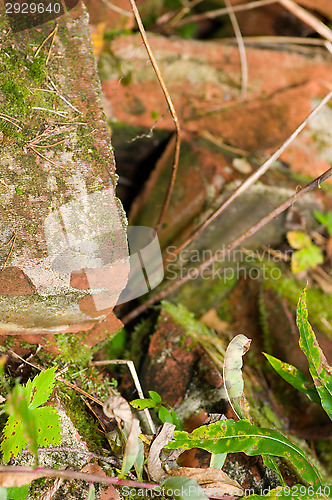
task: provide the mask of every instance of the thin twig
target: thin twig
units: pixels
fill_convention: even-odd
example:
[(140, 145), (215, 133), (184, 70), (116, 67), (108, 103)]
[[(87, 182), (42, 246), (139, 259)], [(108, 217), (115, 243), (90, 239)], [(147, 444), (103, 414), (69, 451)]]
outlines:
[[(220, 16), (229, 14), (230, 12), (229, 8), (225, 7), (227, 8), (222, 8), (190, 16), (178, 22), (177, 25), (178, 27), (186, 24), (203, 20), (208, 19), (213, 19)], [(278, 2), (278, 0), (257, 0), (257, 1), (245, 4), (241, 4), (239, 5), (233, 6), (233, 12), (238, 12), (245, 11), (261, 7)]]
[(57, 24), (55, 27), (49, 35), (45, 38), (36, 51), (34, 55), (34, 58), (36, 58), (42, 48), (49, 39), (51, 37), (56, 34), (58, 28)]
[(181, 132), (178, 118), (171, 98), (164, 81), (148, 41), (140, 15), (136, 5), (135, 0), (130, 0), (131, 5), (143, 42), (163, 92), (169, 108), (176, 130), (176, 137), (172, 172), (165, 200), (156, 226), (156, 232), (158, 232), (161, 226), (168, 208), (172, 193), (178, 167), (180, 151), (181, 137)]
[(20, 131), (22, 130), (22, 127), (15, 123), (15, 121), (19, 122), (19, 120), (17, 120), (4, 114), (0, 114), (0, 118), (9, 122), (14, 126)]
[(309, 115), (305, 119), (293, 133), (273, 155), (240, 185), (218, 209), (196, 229), (189, 238), (176, 249), (174, 250), (173, 255), (177, 255), (185, 248), (214, 220), (236, 199), (260, 178), (274, 163), (290, 144), (299, 134), (308, 123), (332, 97), (332, 90), (325, 97)]
[(121, 8), (106, 0), (102, 0), (102, 1), (106, 6), (112, 10), (125, 16), (130, 17), (132, 16), (132, 13), (125, 10)]
[(57, 25), (53, 31), (53, 35), (51, 43), (48, 54), (45, 64), (47, 66), (48, 63), (50, 58), (52, 48), (54, 44), (56, 34), (57, 34), (58, 27)]
[(11, 246), (9, 252), (5, 261), (2, 267), (1, 271), (4, 271), (9, 260), (16, 240), (17, 234), (15, 230), (13, 233), (13, 235), (8, 242), (8, 244), (11, 243)]
[(324, 38), (331, 42), (332, 42), (332, 33), (330, 29), (323, 23), (319, 20), (312, 14), (291, 0), (279, 0), (279, 3), (282, 5), (294, 15), (300, 19), (312, 28)]
[(219, 138), (213, 135), (213, 134), (206, 130), (200, 130), (199, 132), (198, 130), (198, 135), (203, 138), (224, 150), (236, 155), (245, 156), (249, 156), (249, 152), (239, 148), (237, 148), (225, 143)]
[(198, 277), (201, 271), (209, 267), (216, 262), (220, 262), (222, 258), (224, 258), (226, 254), (232, 251), (250, 237), (255, 234), (269, 222), (275, 218), (314, 188), (319, 186), (323, 182), (332, 175), (332, 167), (325, 172), (310, 183), (305, 187), (297, 192), (276, 208), (248, 230), (228, 245), (218, 252), (217, 252), (209, 259), (201, 264), (196, 268), (192, 268), (186, 275), (177, 280), (166, 288), (152, 297), (146, 302), (132, 311), (121, 319), (124, 324), (128, 323), (145, 311), (152, 305), (158, 302), (185, 283), (190, 280)]
[(246, 53), (245, 47), (240, 28), (232, 5), (231, 0), (224, 0), (226, 6), (229, 10), (229, 15), (230, 19), (234, 32), (238, 46), (240, 56), (241, 70), (241, 90), (242, 98), (245, 99), (247, 90), (248, 78), (248, 69)]

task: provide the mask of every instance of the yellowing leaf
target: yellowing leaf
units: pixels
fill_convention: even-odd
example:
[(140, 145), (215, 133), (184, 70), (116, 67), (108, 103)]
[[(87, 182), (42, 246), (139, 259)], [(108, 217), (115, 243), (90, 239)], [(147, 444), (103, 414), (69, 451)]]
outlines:
[(310, 246), (297, 251), (293, 253), (291, 261), (291, 269), (293, 273), (297, 273), (305, 270), (309, 268), (316, 268), (320, 264), (324, 263), (324, 259), (322, 251), (318, 246), (311, 244)]
[(287, 238), (288, 242), (292, 248), (296, 249), (300, 249), (305, 248), (311, 245), (312, 244), (311, 239), (306, 233), (299, 231), (291, 231), (287, 232)]

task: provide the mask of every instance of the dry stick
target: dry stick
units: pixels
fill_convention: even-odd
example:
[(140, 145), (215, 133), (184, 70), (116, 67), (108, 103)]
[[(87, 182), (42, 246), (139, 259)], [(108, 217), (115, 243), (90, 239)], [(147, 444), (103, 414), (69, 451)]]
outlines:
[(229, 10), (229, 15), (232, 25), (238, 46), (240, 56), (241, 68), (241, 90), (242, 98), (245, 99), (246, 95), (248, 80), (248, 69), (245, 46), (243, 39), (237, 19), (232, 5), (230, 0), (224, 0), (226, 6)]
[(131, 5), (143, 42), (163, 92), (176, 128), (176, 137), (172, 173), (164, 203), (156, 227), (156, 232), (158, 232), (160, 228), (169, 205), (172, 193), (177, 171), (179, 161), (181, 137), (181, 131), (177, 115), (171, 98), (161, 74), (155, 58), (149, 45), (142, 21), (136, 5), (135, 0), (130, 0)]
[[(181, 26), (189, 23), (207, 19), (213, 19), (222, 15), (230, 14), (229, 8), (223, 8), (217, 9), (203, 13), (190, 16), (177, 23), (177, 26)], [(233, 6), (233, 12), (245, 11), (261, 7), (278, 2), (278, 0), (259, 0), (246, 4), (242, 4)]]
[(8, 115), (0, 114), (0, 118), (9, 122), (14, 126), (20, 131), (22, 130), (22, 127), (15, 123), (14, 120), (18, 122), (20, 122), (19, 121), (13, 118), (6, 116)]
[(240, 185), (218, 209), (196, 229), (192, 235), (173, 252), (173, 254), (177, 255), (213, 221), (237, 198), (261, 177), (273, 164), (285, 150), (293, 140), (297, 137), (313, 116), (315, 116), (320, 110), (329, 100), (332, 96), (332, 92), (331, 90), (318, 105), (305, 119), (293, 133), (273, 155), (251, 175)]
[(294, 15), (300, 19), (305, 23), (311, 27), (324, 38), (332, 42), (332, 33), (330, 29), (313, 15), (303, 8), (291, 0), (279, 0), (279, 3), (282, 5)]
[[(55, 27), (49, 35), (45, 38), (36, 51), (34, 55), (34, 58), (36, 58), (42, 48), (49, 39), (53, 34), (55, 36), (57, 32), (58, 28), (57, 24)], [(51, 45), (51, 49), (53, 44), (53, 42)], [(54, 36), (53, 39), (54, 41)], [(47, 65), (47, 62), (46, 63)]]
[(209, 259), (190, 271), (187, 275), (179, 279), (146, 302), (132, 311), (120, 320), (125, 324), (129, 322), (148, 309), (152, 305), (158, 302), (172, 292), (191, 279), (194, 279), (198, 277), (200, 272), (217, 261), (219, 262), (225, 255), (233, 250), (247, 239), (252, 236), (273, 219), (279, 215), (307, 193), (319, 185), (332, 175), (332, 167), (325, 172), (302, 189), (297, 192), (276, 208), (248, 230), (232, 242), (222, 250), (216, 253)]
[(8, 242), (8, 244), (11, 243), (11, 247), (8, 254), (6, 259), (2, 267), (1, 271), (4, 271), (9, 260), (15, 243), (17, 235), (16, 231), (14, 231), (13, 235)]

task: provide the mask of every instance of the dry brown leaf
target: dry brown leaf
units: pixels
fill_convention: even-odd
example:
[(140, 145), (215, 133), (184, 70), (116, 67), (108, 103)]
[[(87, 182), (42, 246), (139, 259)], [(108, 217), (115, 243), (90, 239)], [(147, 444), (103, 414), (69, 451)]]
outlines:
[(0, 487), (19, 487), (28, 484), (32, 481), (39, 478), (43, 477), (43, 475), (36, 472), (15, 473), (11, 472), (0, 472)]
[(124, 429), (128, 435), (132, 426), (133, 417), (131, 408), (129, 404), (122, 396), (118, 395), (112, 395), (103, 403), (103, 410), (106, 416), (112, 419), (114, 418), (119, 425), (123, 423)]
[(244, 493), (240, 485), (237, 481), (231, 479), (226, 473), (219, 469), (208, 467), (210, 468), (199, 468), (181, 467), (179, 468), (168, 471), (169, 476), (183, 476), (195, 480), (201, 487), (207, 496), (213, 496), (215, 495), (220, 496), (224, 494), (243, 496)]
[(208, 311), (201, 317), (199, 321), (206, 325), (206, 326), (215, 330), (223, 332), (229, 327), (229, 323), (220, 319), (217, 313), (216, 309), (213, 308)]

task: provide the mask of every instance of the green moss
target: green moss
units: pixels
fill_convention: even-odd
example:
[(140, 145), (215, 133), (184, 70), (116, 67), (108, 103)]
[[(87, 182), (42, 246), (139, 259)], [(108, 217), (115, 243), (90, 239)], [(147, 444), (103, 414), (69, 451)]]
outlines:
[(82, 438), (86, 441), (88, 448), (92, 451), (97, 451), (102, 449), (106, 445), (106, 441), (103, 435), (98, 432), (98, 423), (96, 420), (89, 416), (86, 406), (79, 395), (61, 383), (62, 387), (63, 393), (60, 397), (64, 406), (64, 408), (70, 419)]

